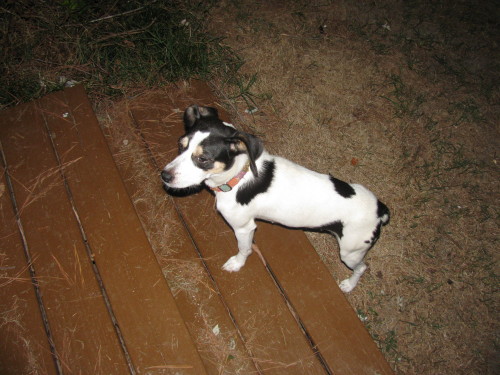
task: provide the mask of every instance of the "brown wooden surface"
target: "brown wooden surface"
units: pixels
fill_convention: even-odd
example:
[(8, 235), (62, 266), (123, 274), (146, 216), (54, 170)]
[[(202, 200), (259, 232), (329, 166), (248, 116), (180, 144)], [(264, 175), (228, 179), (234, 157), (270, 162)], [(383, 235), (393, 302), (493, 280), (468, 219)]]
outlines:
[(0, 178), (0, 277), (0, 309), (2, 322), (0, 326), (0, 354), (0, 374), (30, 373), (34, 369), (40, 373), (54, 374), (56, 370), (39, 309), (23, 249), (10, 198), (4, 173)]
[(74, 132), (68, 132), (63, 123), (53, 122), (52, 130), (56, 136), (56, 146), (60, 155), (65, 155), (69, 159), (82, 156), (91, 162), (81, 165), (73, 164), (65, 169), (78, 212), (101, 274), (133, 361), (137, 369), (144, 371), (153, 366), (192, 366), (190, 373), (197, 374), (205, 373), (199, 357), (195, 352), (182, 320), (140, 223), (119, 175), (96, 119), (92, 112), (83, 109), (91, 107), (83, 89), (66, 90), (68, 105), (73, 108), (74, 124)]
[[(78, 87), (50, 95), (37, 102), (2, 113), (0, 138), (14, 186), (15, 197), (20, 204), (21, 219), (37, 273), (58, 359), (62, 365), (62, 371), (85, 374), (166, 373), (201, 374), (205, 371), (161, 272), (119, 176), (83, 88)], [(107, 309), (92, 266), (95, 261), (112, 307)], [(61, 161), (70, 193), (68, 195), (59, 170), (58, 157)], [(120, 344), (117, 332), (122, 334), (124, 346)], [(10, 255), (15, 248), (1, 249)], [(116, 316), (116, 331), (111, 316)], [(77, 216), (83, 227), (83, 236), (81, 232)], [(90, 259), (85, 249), (87, 243), (89, 247)], [(30, 373), (20, 368), (16, 373)], [(128, 364), (124, 350), (130, 354)], [(2, 352), (1, 362), (7, 361)]]
[[(194, 296), (181, 293), (172, 296), (142, 226), (137, 213), (144, 218), (148, 213), (128, 198), (140, 190), (139, 183), (122, 170), (120, 175), (83, 89), (76, 87), (0, 113), (0, 140), (25, 236), (25, 243), (32, 260), (40, 295), (37, 301), (13, 207), (5, 172), (0, 181), (0, 315), (7, 324), (0, 324), (0, 374), (48, 373), (115, 374), (210, 374), (229, 373), (252, 374), (389, 374), (393, 373), (303, 232), (259, 222), (256, 240), (265, 260), (253, 254), (239, 273), (227, 273), (220, 268), (238, 250), (234, 234), (215, 209), (213, 196), (206, 191), (184, 198), (163, 197), (169, 202), (164, 214), (172, 219), (172, 227), (176, 233), (176, 251), (168, 255), (168, 261), (196, 262), (201, 269), (201, 287)], [(158, 169), (176, 156), (178, 137), (183, 134), (182, 111), (192, 103), (218, 106), (206, 84), (194, 83), (192, 87), (154, 96), (147, 107), (130, 105), (131, 114), (145, 142), (144, 152), (151, 152), (154, 159), (146, 168), (161, 189)], [(234, 343), (230, 358), (214, 357), (197, 337), (200, 327), (207, 324), (200, 310), (201, 301), (219, 327)], [(55, 350), (53, 354), (45, 329), (50, 330)], [(47, 313), (45, 326), (41, 311)]]
[[(184, 222), (206, 263), (211, 274), (221, 291), (222, 297), (232, 313), (253, 356), (265, 373), (322, 373), (329, 372), (337, 374), (392, 374), (392, 371), (303, 232), (290, 230), (260, 222), (255, 239), (267, 261), (267, 268), (256, 255), (251, 256), (242, 271), (233, 274), (222, 271), (220, 266), (238, 250), (233, 232), (215, 211), (213, 197), (206, 191), (196, 195), (174, 200)], [(214, 105), (215, 100), (207, 86), (199, 84), (190, 90), (190, 95), (181, 99), (158, 97), (155, 103), (162, 103), (164, 112), (153, 114), (146, 110), (132, 110), (133, 114), (160, 167), (175, 157), (178, 137), (183, 134), (181, 115), (175, 111), (195, 102), (202, 105)], [(316, 356), (313, 349), (318, 351)]]
[[(86, 253), (79, 229), (74, 217), (63, 183), (44, 123), (43, 110), (34, 103), (23, 107), (21, 111), (11, 110), (2, 116), (3, 122), (0, 128), (0, 136), (20, 213), (20, 217), (41, 289), (58, 359), (61, 363), (63, 370), (80, 369), (85, 372), (101, 369), (105, 372), (126, 372), (125, 362), (105, 306), (100, 297), (100, 290), (95, 280), (94, 274), (86, 258)], [(14, 255), (11, 248), (6, 250), (9, 255)]]

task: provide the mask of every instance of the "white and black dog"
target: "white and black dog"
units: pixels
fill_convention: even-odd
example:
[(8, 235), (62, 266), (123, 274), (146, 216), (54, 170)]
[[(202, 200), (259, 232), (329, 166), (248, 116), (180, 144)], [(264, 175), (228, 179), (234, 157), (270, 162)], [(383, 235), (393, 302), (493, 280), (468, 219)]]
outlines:
[(351, 292), (366, 268), (363, 260), (366, 253), (375, 243), (379, 237), (382, 226), (389, 222), (389, 210), (374, 194), (361, 185), (343, 182), (330, 175), (314, 172), (283, 158), (269, 154), (264, 148), (261, 140), (255, 136), (237, 130), (231, 125), (220, 120), (216, 108), (191, 106), (184, 112), (184, 119), (186, 134), (179, 139), (179, 155), (163, 169), (161, 177), (168, 190), (189, 188), (204, 183), (215, 192), (217, 209), (234, 230), (238, 243), (238, 254), (232, 257), (223, 265), (223, 269), (230, 272), (239, 271), (252, 251), (253, 238), (256, 227), (255, 220), (259, 219), (293, 228), (300, 228), (326, 232), (336, 236), (340, 247), (341, 260), (354, 272), (351, 277), (341, 282), (340, 287), (344, 292)]

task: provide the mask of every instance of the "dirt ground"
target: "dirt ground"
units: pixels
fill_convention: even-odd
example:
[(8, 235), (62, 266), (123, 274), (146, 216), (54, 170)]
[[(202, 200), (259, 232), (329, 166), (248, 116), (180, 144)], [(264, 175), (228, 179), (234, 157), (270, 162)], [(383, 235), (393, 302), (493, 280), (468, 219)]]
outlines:
[[(236, 87), (222, 80), (211, 82), (212, 87), (231, 114), (235, 124), (263, 137), (268, 150), (312, 169), (367, 186), (391, 209), (392, 218), (376, 246), (367, 256), (368, 270), (348, 299), (397, 374), (499, 374), (498, 276), (498, 160), (500, 99), (498, 58), (499, 28), (498, 7), (492, 2), (443, 1), (434, 3), (389, 1), (240, 1), (224, 0), (207, 17), (210, 33), (220, 38), (246, 61), (241, 70), (245, 75)], [(336, 280), (344, 280), (351, 272), (340, 262), (336, 240), (328, 235), (310, 233), (309, 238)], [(149, 240), (161, 247), (167, 234), (156, 218), (161, 217), (161, 207), (152, 210), (151, 220), (159, 227)], [(124, 163), (131, 134), (114, 136), (121, 151), (115, 156)], [(167, 277), (179, 270), (163, 267)]]
[[(462, 1), (429, 3), (390, 1), (375, 2), (367, 1), (227, 1), (220, 2), (209, 18), (211, 33), (222, 37), (246, 62), (242, 69), (247, 74), (238, 91), (226, 89), (223, 81), (212, 83), (233, 114), (235, 123), (246, 126), (263, 137), (269, 150), (315, 170), (367, 186), (391, 209), (392, 221), (383, 231), (380, 241), (367, 257), (369, 269), (349, 299), (397, 374), (499, 374), (497, 277), (498, 271), (498, 122), (499, 116), (498, 11), (493, 2), (482, 2), (480, 7)], [(337, 280), (343, 280), (350, 272), (339, 262), (336, 240), (326, 235), (310, 234), (310, 239)], [(243, 111), (254, 106), (259, 110), (251, 115)]]

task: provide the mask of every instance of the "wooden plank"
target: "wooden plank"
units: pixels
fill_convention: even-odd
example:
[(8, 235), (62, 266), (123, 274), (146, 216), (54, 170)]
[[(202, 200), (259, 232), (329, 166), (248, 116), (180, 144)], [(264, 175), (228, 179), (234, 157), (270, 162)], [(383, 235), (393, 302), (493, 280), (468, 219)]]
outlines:
[[(21, 238), (19, 233), (6, 179), (4, 172), (0, 177), (0, 329), (0, 374), (32, 374), (37, 373), (56, 374), (56, 369), (35, 294), (23, 249)], [(2, 117), (8, 117), (9, 113), (3, 112)], [(5, 126), (5, 122), (3, 121), (1, 126)], [(17, 110), (23, 110), (24, 107)]]
[[(199, 257), (191, 239), (179, 217), (171, 198), (165, 194), (161, 184), (155, 179), (155, 183), (139, 178), (131, 165), (137, 161), (125, 156), (126, 162), (117, 164), (129, 195), (132, 199), (144, 227), (156, 225), (151, 217), (150, 205), (144, 203), (144, 196), (156, 200), (155, 205), (161, 207), (161, 215), (168, 219), (169, 230), (175, 232), (175, 240), (170, 241), (172, 237), (166, 238), (172, 251), (161, 254), (160, 262), (183, 266), (189, 265), (190, 270), (195, 272), (197, 286), (186, 291), (181, 288), (174, 295), (175, 301), (199, 352), (208, 374), (212, 375), (229, 374), (253, 374), (258, 372), (238, 333), (238, 329), (233, 323), (220, 296), (217, 286), (205, 271), (203, 261)], [(147, 162), (140, 165), (148, 179), (155, 178), (159, 172), (153, 165), (146, 149), (138, 147), (141, 152), (134, 151), (134, 156)], [(151, 117), (160, 116), (149, 106), (147, 111)], [(216, 336), (213, 332), (214, 327), (218, 327), (220, 333)], [(162, 198), (164, 202), (158, 202), (158, 197)], [(117, 148), (113, 153), (120, 153)], [(189, 274), (181, 276), (193, 277)], [(140, 197), (136, 201), (133, 197)], [(174, 285), (178, 280), (173, 280)]]
[[(213, 196), (205, 191), (195, 196), (175, 199), (175, 203), (182, 213), (182, 217), (188, 228), (222, 294), (245, 339), (247, 347), (263, 372), (267, 374), (288, 374), (292, 373), (311, 374), (324, 374), (325, 370), (314, 354), (274, 283), (258, 258), (251, 257), (242, 271), (237, 274), (230, 274), (220, 269), (222, 265), (237, 249), (234, 235), (214, 208)], [(134, 114), (144, 135), (160, 165), (176, 156), (178, 138), (183, 132), (179, 114), (168, 127), (162, 126), (145, 111), (134, 110)], [(158, 98), (158, 102), (162, 102), (165, 109), (164, 118), (172, 117), (173, 109), (164, 98)], [(176, 105), (180, 104), (177, 100)]]
[[(204, 374), (205, 370), (178, 311), (177, 307), (163, 276), (125, 189), (83, 88), (76, 87), (64, 91), (70, 125), (57, 116), (48, 116), (50, 130), (53, 135), (57, 151), (64, 162), (81, 158), (81, 162), (68, 165), (64, 169), (77, 211), (109, 297), (113, 309), (137, 373), (181, 372), (187, 374)], [(58, 108), (60, 104), (53, 102), (45, 105), (49, 114), (53, 105)]]
[[(92, 268), (89, 264), (80, 232), (69, 202), (49, 138), (44, 125), (41, 111), (37, 107), (39, 103), (32, 103), (19, 109), (12, 109), (3, 115), (0, 130), (0, 138), (13, 183), (14, 190), (26, 239), (43, 296), (43, 301), (50, 326), (58, 361), (63, 371), (82, 373), (124, 374), (128, 372), (126, 362), (119, 345)], [(62, 94), (55, 94), (51, 98), (60, 98)], [(78, 164), (77, 158), (71, 161)], [(16, 249), (10, 248), (9, 254)]]
[[(267, 261), (271, 276), (285, 295), (310, 339), (331, 371), (337, 374), (392, 374), (393, 372), (333, 279), (303, 232), (265, 223), (259, 223), (256, 235), (256, 240)], [(223, 280), (232, 277), (227, 274), (219, 274), (219, 267), (231, 251), (220, 257), (217, 247), (235, 252), (236, 246), (232, 232), (218, 217), (214, 216), (213, 199), (209, 194), (203, 193), (193, 197), (188, 197), (176, 201), (193, 236), (202, 249), (204, 255), (211, 260), (210, 269), (224, 292), (227, 287)], [(171, 122), (168, 127), (161, 127), (151, 119), (139, 114), (143, 118), (142, 129), (161, 165), (171, 160), (176, 152), (175, 140), (182, 134), (181, 117), (177, 115), (178, 131)], [(214, 101), (207, 86), (199, 85), (193, 88), (195, 98), (186, 98), (180, 109), (195, 102), (204, 105), (213, 105)], [(264, 277), (254, 272), (254, 268), (247, 268), (248, 264), (233, 278), (244, 283), (251, 283), (253, 278)], [(238, 301), (233, 301), (236, 305), (230, 304), (232, 311), (238, 316)], [(255, 255), (248, 260), (259, 263)], [(176, 105), (169, 109), (178, 108), (180, 103), (176, 100)], [(168, 117), (168, 113), (164, 113), (162, 117)], [(249, 274), (243, 276), (241, 272)]]
[(393, 374), (392, 370), (328, 271), (309, 241), (302, 231), (287, 229), (277, 225), (259, 222), (255, 239), (270, 268), (284, 290), (294, 308), (299, 315), (309, 334), (331, 369), (337, 374)]

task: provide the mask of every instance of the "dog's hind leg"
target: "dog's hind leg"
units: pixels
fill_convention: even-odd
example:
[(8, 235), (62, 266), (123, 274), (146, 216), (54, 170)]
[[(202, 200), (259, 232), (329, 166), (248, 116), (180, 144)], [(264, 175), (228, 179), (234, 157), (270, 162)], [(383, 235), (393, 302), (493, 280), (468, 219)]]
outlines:
[(229, 272), (236, 272), (240, 270), (244, 265), (248, 257), (252, 252), (252, 244), (255, 230), (256, 226), (255, 222), (252, 220), (244, 226), (239, 228), (233, 228), (238, 242), (238, 254), (232, 257), (223, 265), (223, 269)]
[(340, 249), (340, 254), (342, 262), (348, 266), (349, 268), (353, 270), (353, 274), (349, 278), (342, 281), (339, 286), (344, 293), (349, 293), (354, 289), (363, 273), (364, 273), (367, 267), (363, 260), (367, 252), (370, 248), (372, 244), (362, 243), (362, 244), (350, 242), (345, 237), (339, 241)]
[(350, 292), (354, 289), (363, 273), (364, 273), (367, 267), (365, 263), (363, 261), (359, 263), (358, 264), (358, 265), (354, 267), (353, 272), (353, 274), (349, 278), (342, 281), (339, 285), (340, 289), (345, 293), (349, 293)]

